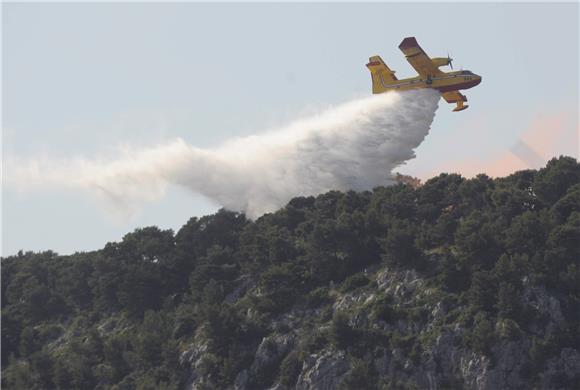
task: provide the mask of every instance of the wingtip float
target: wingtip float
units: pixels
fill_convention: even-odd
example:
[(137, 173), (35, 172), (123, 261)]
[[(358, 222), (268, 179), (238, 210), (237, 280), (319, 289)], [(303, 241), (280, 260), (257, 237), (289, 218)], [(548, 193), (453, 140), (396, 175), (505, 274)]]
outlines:
[(371, 73), (372, 83), (372, 93), (377, 94), (393, 90), (406, 90), (426, 88), (431, 88), (439, 91), (444, 99), (449, 103), (457, 103), (454, 112), (465, 110), (469, 106), (464, 104), (468, 99), (459, 90), (468, 89), (478, 85), (482, 80), (481, 76), (467, 70), (444, 72), (438, 68), (449, 65), (452, 70), (452, 57), (430, 58), (419, 45), (414, 37), (407, 37), (400, 43), (399, 48), (405, 55), (406, 59), (417, 72), (419, 76), (399, 80), (395, 75), (395, 71), (390, 69), (379, 56), (371, 56), (367, 65)]

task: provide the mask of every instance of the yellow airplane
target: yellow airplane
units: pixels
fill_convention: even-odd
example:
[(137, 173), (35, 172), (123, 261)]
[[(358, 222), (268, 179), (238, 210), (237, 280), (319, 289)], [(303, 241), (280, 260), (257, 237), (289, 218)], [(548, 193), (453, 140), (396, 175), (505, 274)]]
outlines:
[(395, 71), (390, 69), (379, 56), (370, 57), (367, 66), (371, 73), (373, 95), (393, 90), (406, 90), (424, 88), (437, 89), (448, 103), (456, 103), (455, 112), (466, 109), (469, 105), (463, 105), (468, 99), (463, 95), (458, 90), (471, 88), (479, 84), (482, 80), (481, 76), (475, 74), (467, 70), (448, 72), (441, 71), (439, 67), (449, 65), (453, 70), (451, 58), (430, 58), (421, 48), (414, 37), (407, 37), (400, 43), (399, 48), (405, 55), (407, 60), (420, 76), (399, 80), (395, 76)]

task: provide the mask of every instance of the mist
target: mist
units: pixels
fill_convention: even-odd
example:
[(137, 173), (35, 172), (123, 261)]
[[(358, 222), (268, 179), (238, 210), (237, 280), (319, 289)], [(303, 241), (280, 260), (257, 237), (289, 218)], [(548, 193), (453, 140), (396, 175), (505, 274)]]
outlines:
[(146, 149), (122, 148), (115, 157), (87, 159), (81, 156), (58, 160), (46, 158), (23, 161), (9, 157), (5, 158), (4, 177), (5, 185), (28, 191), (38, 187), (70, 188), (84, 190), (94, 197), (110, 212), (123, 219), (131, 216), (146, 203), (160, 199), (170, 185), (183, 186), (212, 200), (229, 210), (243, 212), (253, 219), (284, 206), (292, 197), (314, 195), (331, 190), (366, 190), (393, 183), (393, 170), (415, 157), (415, 150), (427, 136), (436, 111), (440, 95), (433, 90), (416, 90), (406, 92), (381, 94), (350, 101), (325, 110), (311, 117), (299, 119), (285, 126), (247, 137), (232, 139), (218, 147), (202, 149), (178, 139)]

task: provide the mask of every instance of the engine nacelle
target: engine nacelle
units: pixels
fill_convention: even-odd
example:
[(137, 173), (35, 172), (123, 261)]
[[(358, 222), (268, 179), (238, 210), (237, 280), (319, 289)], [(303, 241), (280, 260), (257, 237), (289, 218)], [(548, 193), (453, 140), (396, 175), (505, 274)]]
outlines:
[(451, 60), (447, 57), (439, 57), (437, 58), (432, 58), (431, 60), (437, 68), (438, 67), (450, 65)]

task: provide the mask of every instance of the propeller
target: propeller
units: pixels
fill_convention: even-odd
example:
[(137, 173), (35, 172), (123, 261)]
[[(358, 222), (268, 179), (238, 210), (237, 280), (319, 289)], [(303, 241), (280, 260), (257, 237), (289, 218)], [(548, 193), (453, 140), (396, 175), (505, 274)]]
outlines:
[(448, 64), (453, 71), (453, 67), (452, 63), (453, 59), (450, 56), (448, 52)]

